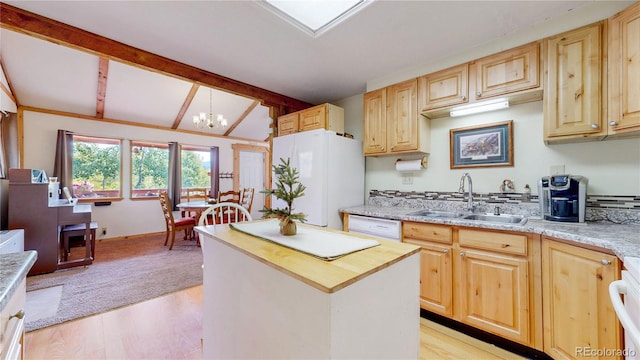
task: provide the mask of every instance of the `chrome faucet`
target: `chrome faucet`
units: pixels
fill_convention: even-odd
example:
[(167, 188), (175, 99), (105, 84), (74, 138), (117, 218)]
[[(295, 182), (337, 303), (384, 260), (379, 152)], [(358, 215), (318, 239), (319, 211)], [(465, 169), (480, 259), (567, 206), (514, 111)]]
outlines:
[(472, 182), (471, 175), (468, 173), (464, 173), (461, 178), (460, 183), (459, 190), (457, 190), (461, 193), (465, 193), (464, 186), (464, 182), (466, 178), (468, 181), (469, 188), (468, 195), (468, 203), (467, 210), (471, 212), (474, 210), (473, 199), (472, 190), (473, 192), (472, 186)]

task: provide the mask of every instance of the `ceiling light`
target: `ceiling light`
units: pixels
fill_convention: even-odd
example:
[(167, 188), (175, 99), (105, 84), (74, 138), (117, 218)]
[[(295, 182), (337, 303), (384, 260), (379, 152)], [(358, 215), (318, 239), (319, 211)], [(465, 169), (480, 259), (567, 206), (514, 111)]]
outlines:
[(210, 89), (210, 110), (208, 118), (205, 112), (200, 112), (199, 115), (194, 115), (193, 120), (194, 124), (199, 128), (206, 126), (210, 128), (225, 128), (228, 124), (227, 120), (222, 114), (218, 114), (214, 119), (213, 110), (213, 91), (214, 90)]
[(450, 114), (451, 117), (455, 117), (497, 110), (507, 108), (509, 107), (509, 101), (504, 98), (497, 98), (499, 99), (494, 99), (461, 106), (455, 107), (451, 109)]
[(256, 2), (271, 11), (286, 21), (312, 36), (318, 36), (346, 19), (372, 2), (372, 0), (300, 0), (296, 1), (288, 0), (265, 0)]

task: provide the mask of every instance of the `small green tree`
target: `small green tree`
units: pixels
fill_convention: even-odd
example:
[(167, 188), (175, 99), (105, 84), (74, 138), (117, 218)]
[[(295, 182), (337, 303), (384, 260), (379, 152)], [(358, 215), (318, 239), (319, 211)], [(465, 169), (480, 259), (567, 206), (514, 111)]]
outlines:
[(265, 206), (260, 212), (263, 213), (265, 218), (276, 218), (280, 219), (281, 223), (287, 223), (293, 220), (298, 220), (302, 222), (306, 221), (306, 216), (303, 212), (293, 213), (293, 203), (294, 199), (303, 196), (306, 188), (303, 184), (299, 182), (299, 174), (297, 169), (290, 166), (290, 159), (285, 160), (280, 158), (281, 164), (272, 166), (276, 179), (276, 184), (275, 189), (266, 189), (260, 192), (269, 196), (273, 195), (278, 199), (285, 201), (287, 205), (285, 208), (269, 208)]

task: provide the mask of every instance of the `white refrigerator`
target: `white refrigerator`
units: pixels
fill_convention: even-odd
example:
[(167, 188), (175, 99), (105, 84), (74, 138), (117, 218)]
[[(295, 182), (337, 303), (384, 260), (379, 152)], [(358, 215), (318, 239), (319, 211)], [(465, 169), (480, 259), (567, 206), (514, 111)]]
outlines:
[[(298, 169), (300, 181), (306, 188), (303, 196), (293, 201), (294, 212), (304, 212), (307, 216), (306, 223), (321, 226), (342, 230), (342, 220), (337, 209), (345, 207), (364, 205), (364, 161), (362, 145), (362, 141), (339, 136), (335, 132), (322, 129), (317, 129), (273, 138), (273, 166), (281, 163), (280, 158), (286, 159), (290, 157), (292, 167)], [(272, 208), (284, 208), (286, 204), (272, 195)], [(272, 173), (272, 186), (275, 186), (275, 177)]]

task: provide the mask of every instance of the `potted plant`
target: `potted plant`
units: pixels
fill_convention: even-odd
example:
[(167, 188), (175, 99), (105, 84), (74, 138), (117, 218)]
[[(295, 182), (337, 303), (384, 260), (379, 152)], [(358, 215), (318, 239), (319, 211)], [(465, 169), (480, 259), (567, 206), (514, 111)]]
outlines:
[(280, 233), (283, 235), (295, 235), (297, 231), (295, 220), (302, 222), (306, 221), (306, 216), (303, 212), (293, 213), (293, 203), (294, 199), (303, 196), (306, 188), (299, 180), (299, 174), (297, 169), (290, 166), (290, 159), (285, 160), (280, 157), (280, 165), (273, 165), (273, 171), (276, 177), (276, 184), (275, 189), (266, 189), (260, 192), (268, 196), (273, 195), (278, 199), (283, 200), (286, 204), (285, 208), (271, 208), (265, 207), (259, 211), (263, 213), (265, 218), (278, 218), (280, 221)]

